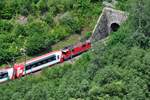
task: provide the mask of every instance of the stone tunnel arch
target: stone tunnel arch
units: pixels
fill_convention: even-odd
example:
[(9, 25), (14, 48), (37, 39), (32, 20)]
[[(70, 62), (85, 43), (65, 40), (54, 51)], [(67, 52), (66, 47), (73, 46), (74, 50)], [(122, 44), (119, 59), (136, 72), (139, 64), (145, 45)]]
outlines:
[(112, 23), (110, 26), (110, 28), (111, 32), (115, 32), (119, 30), (118, 29), (120, 28), (120, 25), (117, 23)]
[(111, 35), (111, 32), (115, 32), (118, 31), (119, 27), (120, 29), (120, 25), (126, 21), (128, 17), (128, 13), (118, 10), (112, 9), (114, 8), (105, 7), (102, 12), (98, 20), (92, 33), (92, 37), (91, 38), (93, 42), (99, 40), (106, 38), (110, 33)]

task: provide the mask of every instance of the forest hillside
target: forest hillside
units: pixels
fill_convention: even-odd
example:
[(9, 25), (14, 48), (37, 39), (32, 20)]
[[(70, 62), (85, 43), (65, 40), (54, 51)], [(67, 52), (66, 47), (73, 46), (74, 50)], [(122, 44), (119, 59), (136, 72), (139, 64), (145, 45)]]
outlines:
[(82, 31), (92, 31), (99, 15), (102, 9), (102, 0), (101, 2), (92, 0), (59, 0), (1, 0), (0, 3), (0, 57), (0, 65), (19, 59), (17, 58), (23, 55), (22, 53), (23, 49), (25, 51), (26, 55), (30, 57), (35, 56), (43, 51), (47, 50), (48, 51), (52, 50), (52, 46), (60, 41), (64, 40), (66, 38), (71, 35), (78, 34), (82, 34)]
[[(94, 43), (92, 48), (89, 52), (85, 53), (73, 64), (57, 65), (51, 68), (46, 69), (37, 75), (30, 75), (14, 81), (9, 82), (4, 84), (0, 84), (0, 100), (149, 100), (150, 96), (150, 28), (150, 0), (118, 0), (117, 9), (120, 9), (129, 12), (129, 17), (127, 21), (120, 28), (117, 32), (111, 33), (105, 41), (99, 41)], [(13, 10), (11, 14), (10, 12), (14, 5), (18, 3), (12, 4), (13, 1), (18, 1), (20, 4), (20, 0), (3, 0), (5, 4), (0, 3), (1, 10), (0, 14), (1, 22), (0, 22), (2, 26), (6, 25), (5, 27), (1, 27), (0, 39), (1, 45), (0, 55), (4, 55), (0, 58), (1, 63), (4, 61), (11, 59), (7, 55), (14, 55), (19, 56), (16, 53), (17, 48), (11, 47), (18, 45), (18, 49), (24, 42), (24, 40), (31, 41), (26, 43), (27, 47), (33, 47), (28, 45), (33, 45), (35, 37), (37, 38), (39, 34), (51, 33), (45, 35), (52, 35), (52, 36), (45, 37), (40, 36), (42, 39), (35, 41), (39, 43), (43, 43), (46, 45), (38, 45), (38, 48), (28, 48), (27, 52), (30, 54), (34, 54), (34, 52), (39, 52), (41, 49), (46, 47), (48, 43), (53, 43), (60, 40), (69, 35), (77, 32), (84, 27), (88, 27), (92, 28), (95, 22), (99, 15), (101, 11), (102, 5), (102, 1), (106, 1), (104, 0), (60, 0), (66, 3), (61, 5), (59, 0), (46, 0), (49, 2), (44, 5), (43, 0), (21, 0), (22, 2), (25, 1), (21, 7), (16, 7), (20, 10), (15, 9), (15, 14)], [(58, 25), (54, 20), (48, 21), (53, 16), (58, 16), (57, 13), (67, 12), (65, 15), (73, 16), (72, 19), (64, 19), (58, 22)], [(18, 15), (22, 14), (28, 15), (30, 21), (25, 24), (21, 25), (14, 22)], [(21, 34), (20, 38), (13, 38), (11, 37), (18, 36), (17, 33)], [(11, 5), (9, 11), (7, 8), (9, 7), (1, 7), (5, 5), (6, 6)], [(51, 11), (53, 8), (53, 13), (46, 13), (47, 11)], [(64, 34), (59, 34), (59, 31), (64, 32)], [(70, 27), (69, 23), (75, 27)], [(27, 2), (31, 2), (30, 3), (25, 6)], [(58, 34), (50, 34), (54, 32)], [(91, 17), (91, 20), (86, 20)], [(44, 39), (46, 38), (53, 38), (51, 39)], [(106, 0), (107, 2), (112, 0)], [(48, 20), (44, 19), (48, 17)], [(20, 8), (24, 7), (26, 7), (22, 9)], [(33, 7), (37, 7), (36, 9)], [(19, 32), (15, 32), (18, 30)], [(69, 32), (70, 34), (66, 34)], [(38, 27), (45, 27), (41, 28)], [(52, 29), (53, 31), (49, 30)]]

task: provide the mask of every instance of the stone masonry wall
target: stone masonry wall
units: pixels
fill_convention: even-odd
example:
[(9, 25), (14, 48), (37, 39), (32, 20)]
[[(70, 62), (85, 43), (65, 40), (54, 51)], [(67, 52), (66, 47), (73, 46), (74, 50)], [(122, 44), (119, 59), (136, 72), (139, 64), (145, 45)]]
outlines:
[(95, 27), (92, 34), (92, 40), (94, 41), (102, 39), (106, 37), (112, 32), (111, 25), (114, 23), (118, 24), (119, 26), (124, 22), (126, 21), (127, 17), (127, 13), (123, 12), (124, 11), (116, 10), (111, 8), (105, 7), (102, 12), (102, 13), (99, 18)]

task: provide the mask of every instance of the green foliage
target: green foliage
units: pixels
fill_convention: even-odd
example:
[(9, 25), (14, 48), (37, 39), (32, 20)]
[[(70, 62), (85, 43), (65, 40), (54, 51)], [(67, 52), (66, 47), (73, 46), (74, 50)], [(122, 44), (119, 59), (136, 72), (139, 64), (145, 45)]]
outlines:
[(1, 33), (0, 34), (6, 32), (10, 32), (12, 30), (13, 26), (11, 23), (6, 20), (0, 20), (0, 31)]
[[(148, 99), (150, 95), (148, 91), (149, 79), (149, 54), (143, 49), (135, 47), (131, 47), (129, 48), (122, 44), (118, 44), (112, 47), (103, 46), (102, 48), (99, 48), (99, 42), (94, 45), (93, 50), (88, 53), (83, 55), (76, 63), (72, 65), (70, 64), (66, 64), (62, 66), (55, 66), (49, 69), (45, 69), (40, 76), (28, 76), (19, 80), (14, 81), (3, 85), (2, 87), (6, 89), (9, 84), (11, 88), (9, 91), (5, 90), (2, 93), (6, 94), (1, 98), (8, 98), (10, 94), (14, 96), (10, 97), (12, 100), (15, 97), (23, 99), (28, 100), (29, 98), (34, 100), (39, 98), (48, 100), (49, 99), (57, 99), (57, 100), (61, 99), (65, 100), (71, 98), (78, 99), (76, 98), (85, 99), (115, 99), (113, 100), (120, 99)], [(19, 92), (12, 92), (17, 90), (19, 88)], [(90, 56), (96, 54), (96, 56)], [(17, 88), (12, 88), (16, 86)]]
[[(80, 0), (26, 0), (1, 0), (0, 3), (0, 29), (1, 55), (1, 59), (0, 64), (10, 61), (12, 57), (21, 56), (21, 52), (19, 51), (23, 48), (27, 50), (27, 55), (37, 55), (35, 54), (42, 52), (40, 51), (50, 50), (51, 46), (52, 45), (56, 43), (70, 35), (76, 33), (80, 34), (83, 27), (90, 26), (89, 23), (95, 23), (101, 9), (99, 9), (99, 5), (95, 2), (91, 2), (90, 0), (86, 0), (86, 2), (85, 3)], [(86, 22), (88, 18), (89, 19), (89, 17), (94, 20)], [(95, 5), (94, 7), (93, 9), (93, 5)], [(79, 3), (82, 2), (82, 4)], [(91, 27), (93, 27), (92, 24)]]
[(27, 39), (27, 44), (25, 45), (27, 50), (27, 54), (31, 55), (36, 54), (40, 51), (45, 49), (49, 47), (48, 46), (49, 42), (50, 42), (47, 34), (43, 33), (41, 34), (35, 34), (31, 36), (28, 38)]
[(70, 30), (71, 33), (80, 32), (81, 28), (80, 30), (81, 26), (81, 24), (78, 19), (78, 18), (73, 17), (70, 13), (65, 13), (60, 19), (60, 24), (65, 25), (70, 28), (71, 32)]
[(39, 2), (37, 4), (37, 8), (42, 12), (44, 12), (48, 10), (47, 4), (47, 0), (39, 0)]
[(150, 7), (149, 8), (150, 4), (150, 1), (148, 0), (143, 0), (145, 1), (141, 0), (132, 0), (134, 1), (130, 1), (130, 5), (131, 9), (129, 9), (129, 12), (133, 14), (131, 16), (130, 14), (132, 21), (132, 23), (134, 27), (133, 28), (138, 31), (145, 34), (145, 35), (149, 36), (150, 32), (149, 28), (150, 24), (149, 25), (150, 21), (148, 16), (150, 16), (150, 11), (149, 13)]
[[(129, 10), (131, 8), (129, 6), (131, 2), (130, 2), (131, 0), (115, 0), (118, 1), (117, 7), (120, 9), (124, 11), (126, 11)], [(133, 0), (132, 1), (133, 1)]]
[(54, 24), (54, 22), (52, 13), (47, 13), (43, 19), (48, 25), (53, 26)]
[[(1, 96), (0, 100), (12, 100), (17, 99), (22, 100), (35, 100), (39, 99), (44, 100), (103, 100), (132, 100), (148, 100), (150, 97), (150, 59), (149, 46), (150, 38), (144, 34), (148, 32), (149, 28), (146, 28), (145, 24), (141, 24), (143, 28), (136, 27), (139, 25), (137, 19), (141, 18), (135, 11), (135, 16), (129, 16), (129, 20), (120, 28), (118, 32), (112, 33), (108, 39), (103, 42), (101, 41), (93, 44), (92, 50), (87, 53), (82, 55), (75, 63), (70, 60), (71, 64), (65, 64), (51, 67), (53, 68), (46, 69), (38, 75), (34, 76), (34, 74), (14, 81), (9, 82), (5, 84), (1, 84), (0, 92)], [(77, 30), (74, 30), (82, 27), (83, 26), (78, 26), (77, 22), (83, 23), (86, 17), (81, 14), (84, 14), (91, 15), (86, 12), (90, 9), (92, 3), (100, 1), (98, 0), (86, 0), (85, 2), (78, 0), (72, 4), (72, 0), (62, 0), (61, 3), (57, 0), (49, 0), (48, 3), (48, 9), (53, 13), (45, 13), (46, 18), (39, 17), (33, 21), (31, 19), (27, 24), (23, 25), (18, 24), (16, 25), (12, 25), (14, 29), (10, 27), (12, 23), (8, 24), (9, 22), (2, 20), (0, 26), (1, 31), (0, 38), (0, 62), (6, 61), (11, 59), (14, 55), (17, 56), (17, 51), (24, 46), (27, 47), (27, 52), (30, 54), (34, 54), (44, 49), (44, 50), (51, 44), (59, 41)], [(70, 13), (60, 14), (64, 16), (58, 17), (59, 21), (57, 24), (55, 17), (52, 22), (51, 17), (56, 15), (60, 12), (64, 12), (66, 9), (66, 7), (70, 10), (75, 9)], [(39, 4), (39, 0), (33, 0), (35, 4)], [(149, 13), (144, 11), (144, 17), (149, 15)], [(65, 2), (64, 4), (68, 5), (68, 6), (63, 7), (62, 2)], [(135, 0), (131, 3), (138, 4), (136, 0)], [(69, 6), (65, 1), (70, 1)], [(121, 1), (119, 5), (125, 2)], [(50, 23), (54, 23), (52, 27)], [(144, 0), (144, 3), (149, 1)], [(135, 21), (132, 19), (136, 17)], [(80, 10), (84, 8), (84, 11)], [(76, 17), (80, 16), (81, 18)], [(17, 38), (15, 37), (20, 36)], [(78, 12), (82, 13), (80, 14)]]

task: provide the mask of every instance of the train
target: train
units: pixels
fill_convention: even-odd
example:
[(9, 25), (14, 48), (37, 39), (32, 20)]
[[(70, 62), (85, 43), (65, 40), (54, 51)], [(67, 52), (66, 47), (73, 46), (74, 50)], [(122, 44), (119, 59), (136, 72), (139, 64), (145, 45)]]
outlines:
[(7, 81), (17, 79), (27, 75), (31, 73), (32, 73), (36, 72), (45, 68), (59, 63), (63, 63), (63, 62), (72, 58), (78, 55), (79, 55), (84, 52), (88, 51), (91, 47), (91, 41), (89, 40), (85, 40), (87, 41), (78, 44), (69, 46), (57, 51), (53, 51), (38, 57), (32, 59), (21, 63), (15, 64), (14, 63), (13, 67), (6, 67), (2, 69), (0, 69), (0, 83), (3, 83)]

